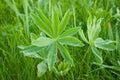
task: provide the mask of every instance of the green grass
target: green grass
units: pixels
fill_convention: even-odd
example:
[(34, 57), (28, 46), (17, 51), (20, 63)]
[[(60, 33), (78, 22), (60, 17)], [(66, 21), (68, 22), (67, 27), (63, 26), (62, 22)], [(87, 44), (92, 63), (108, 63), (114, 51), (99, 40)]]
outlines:
[[(2, 0), (0, 2), (0, 80), (120, 80), (120, 39), (119, 41), (120, 33), (120, 5), (119, 7), (120, 1), (118, 0), (48, 0), (50, 1), (45, 0), (41, 0), (41, 3), (38, 3), (39, 0), (28, 0), (29, 4), (31, 4), (28, 11), (26, 6), (22, 6), (25, 4), (19, 2), (22, 0), (13, 0), (16, 4), (16, 9), (20, 12), (18, 13), (13, 9), (12, 8), (9, 4)], [(31, 13), (36, 13), (35, 8), (36, 7), (41, 9), (46, 15), (50, 20), (51, 16), (51, 9), (52, 5), (56, 5), (59, 6), (61, 11), (59, 11), (60, 19), (61, 19), (65, 12), (69, 9), (71, 10), (72, 14), (66, 29), (73, 27), (76, 27), (81, 26), (86, 36), (87, 36), (87, 20), (89, 15), (89, 11), (92, 15), (94, 15), (98, 18), (104, 18), (101, 24), (102, 29), (99, 35), (101, 37), (104, 39), (108, 39), (115, 40), (117, 41), (116, 48), (114, 51), (107, 51), (99, 49), (102, 53), (103, 59), (103, 67), (93, 64), (94, 61), (95, 63), (95, 57), (92, 52), (89, 45), (85, 43), (85, 47), (76, 47), (66, 46), (66, 47), (69, 51), (71, 56), (73, 59), (75, 66), (76, 67), (72, 67), (66, 75), (62, 76), (57, 75), (54, 71), (51, 71), (47, 70), (47, 72), (41, 77), (37, 77), (37, 64), (42, 61), (41, 60), (41, 59), (32, 58), (24, 56), (20, 51), (22, 51), (17, 47), (22, 45), (24, 46), (28, 46), (31, 42), (30, 37), (30, 33), (35, 33), (38, 37), (41, 31), (36, 27), (31, 18)], [(81, 40), (82, 40), (80, 36), (77, 34), (74, 36), (76, 37)], [(119, 12), (117, 12), (117, 7), (119, 10)], [(12, 0), (8, 0), (11, 1), (12, 3)], [(114, 17), (112, 16), (117, 15)], [(20, 14), (22, 15), (17, 15)]]

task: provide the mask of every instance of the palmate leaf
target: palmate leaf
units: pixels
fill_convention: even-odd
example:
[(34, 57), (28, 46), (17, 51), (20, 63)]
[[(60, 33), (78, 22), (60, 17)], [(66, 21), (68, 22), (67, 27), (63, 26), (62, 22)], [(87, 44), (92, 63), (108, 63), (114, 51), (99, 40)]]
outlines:
[(61, 34), (66, 27), (67, 24), (70, 16), (70, 10), (66, 11), (66, 12), (60, 23), (58, 27), (58, 34)]
[(60, 35), (60, 37), (71, 36), (75, 34), (79, 31), (80, 28), (78, 27), (74, 27), (76, 28), (71, 28), (67, 30)]
[(41, 62), (37, 65), (37, 76), (40, 77), (47, 71), (47, 66), (45, 60)]
[(81, 42), (81, 41), (74, 37), (70, 36), (65, 36), (67, 37), (63, 37), (59, 39), (59, 43), (67, 45), (76, 46), (81, 47), (85, 45)]
[(35, 46), (42, 47), (48, 46), (55, 40), (45, 37), (40, 37), (37, 39), (32, 41), (31, 44)]
[(95, 58), (97, 62), (97, 63), (102, 64), (103, 63), (102, 54), (98, 51), (96, 47), (92, 46), (91, 49), (92, 47), (92, 51), (95, 56)]
[(60, 52), (60, 53), (66, 62), (71, 65), (74, 66), (74, 64), (73, 60), (70, 55), (68, 51), (63, 45), (59, 44), (58, 47), (58, 48)]
[(106, 50), (110, 50), (110, 51), (115, 49), (117, 47), (114, 45), (115, 41), (109, 40), (104, 40), (101, 38), (97, 38), (94, 43), (95, 47), (102, 48), (100, 49)]
[(48, 66), (49, 70), (51, 70), (56, 62), (57, 60), (57, 54), (56, 43), (55, 42), (53, 43), (49, 46), (50, 48), (49, 47), (48, 58)]

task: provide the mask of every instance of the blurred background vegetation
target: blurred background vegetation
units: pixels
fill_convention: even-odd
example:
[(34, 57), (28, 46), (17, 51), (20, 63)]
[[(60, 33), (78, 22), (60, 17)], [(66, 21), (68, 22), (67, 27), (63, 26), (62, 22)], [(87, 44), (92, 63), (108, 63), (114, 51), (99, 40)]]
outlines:
[[(119, 41), (120, 33), (120, 0), (0, 0), (0, 80), (120, 80), (120, 39)], [(104, 18), (101, 25), (102, 29), (100, 36), (106, 39), (110, 39), (118, 41), (117, 45), (116, 46), (116, 50), (111, 52), (107, 51), (102, 51), (103, 56), (104, 60), (104, 64), (108, 65), (113, 67), (113, 69), (107, 68), (99, 68), (99, 66), (93, 65), (92, 62), (94, 61), (94, 57), (91, 52), (88, 45), (82, 48), (71, 47), (69, 46), (68, 48), (71, 55), (74, 60), (75, 65), (66, 75), (62, 77), (57, 75), (53, 72), (51, 72), (47, 71), (45, 75), (39, 78), (36, 73), (37, 71), (36, 66), (39, 62), (40, 60), (39, 59), (35, 59), (23, 56), (18, 47), (20, 45), (26, 45), (30, 44), (30, 36), (29, 38), (30, 33), (34, 33), (39, 36), (40, 32), (38, 29), (31, 20), (30, 13), (35, 12), (35, 7), (39, 8), (40, 9), (50, 18), (52, 5), (56, 5), (59, 7), (60, 13), (59, 12), (60, 18), (61, 18), (67, 9), (71, 9), (72, 13), (69, 24), (68, 23), (68, 28), (71, 27), (81, 26), (85, 33), (86, 31), (86, 23), (88, 16), (89, 11), (92, 15), (98, 16), (96, 17), (99, 18)], [(25, 7), (26, 3), (25, 1), (29, 1), (28, 2), (27, 8)], [(76, 36), (79, 38), (78, 34)]]

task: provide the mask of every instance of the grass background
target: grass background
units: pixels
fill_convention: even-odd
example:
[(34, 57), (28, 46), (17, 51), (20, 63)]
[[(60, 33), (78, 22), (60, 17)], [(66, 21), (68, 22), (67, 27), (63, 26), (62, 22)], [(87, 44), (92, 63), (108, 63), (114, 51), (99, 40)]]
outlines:
[[(120, 42), (119, 38), (120, 36), (120, 12), (116, 12), (118, 8), (120, 11), (120, 1), (118, 0), (48, 0), (32, 0), (28, 0), (30, 5), (31, 11), (29, 8), (28, 13), (29, 13), (33, 11), (34, 13), (34, 7), (38, 7), (42, 9), (45, 14), (49, 17), (50, 16), (51, 6), (49, 5), (59, 4), (61, 7), (62, 14), (61, 12), (60, 14), (62, 18), (63, 13), (69, 8), (73, 11), (73, 14), (68, 25), (68, 27), (82, 26), (83, 29), (86, 34), (86, 23), (88, 16), (88, 11), (93, 15), (97, 16), (99, 19), (100, 17), (104, 18), (101, 25), (102, 29), (100, 36), (104, 38), (104, 39), (108, 39), (117, 40), (118, 42), (116, 46), (116, 50), (111, 52), (107, 51), (101, 51), (103, 56), (104, 64), (108, 66), (112, 66), (113, 68), (114, 69), (108, 68), (101, 68), (98, 66), (92, 64), (93, 61), (94, 63), (94, 57), (89, 46), (90, 45), (87, 45), (81, 48), (74, 47), (68, 46), (68, 49), (74, 61), (76, 67), (72, 67), (70, 71), (64, 76), (59, 76), (52, 72), (47, 71), (41, 78), (37, 77), (37, 70), (36, 65), (42, 60), (26, 57), (21, 53), (20, 54), (20, 49), (17, 47), (20, 45), (26, 45), (30, 44), (30, 40), (29, 36), (28, 36), (30, 32), (37, 34), (38, 36), (40, 32), (30, 19), (30, 16), (28, 22), (26, 22), (27, 18), (23, 15), (27, 15), (24, 4), (23, 5), (24, 0), (15, 0), (16, 6), (20, 13), (24, 17), (19, 16), (10, 6), (10, 5), (3, 0), (0, 0), (0, 80), (120, 80)], [(29, 25), (29, 32), (26, 31), (26, 30)], [(80, 38), (77, 34), (76, 36), (80, 39)], [(9, 1), (7, 2), (11, 1), (13, 0), (7, 0)]]

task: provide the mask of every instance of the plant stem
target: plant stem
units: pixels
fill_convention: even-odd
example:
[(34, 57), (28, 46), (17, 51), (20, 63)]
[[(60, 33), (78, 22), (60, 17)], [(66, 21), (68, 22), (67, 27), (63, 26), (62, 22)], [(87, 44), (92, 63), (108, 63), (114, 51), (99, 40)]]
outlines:
[(61, 76), (61, 80), (64, 80), (64, 76)]
[(87, 50), (84, 56), (83, 57), (82, 62), (81, 60), (81, 65), (85, 62), (85, 58), (86, 58), (88, 51), (89, 53), (90, 47), (90, 45), (87, 49)]

